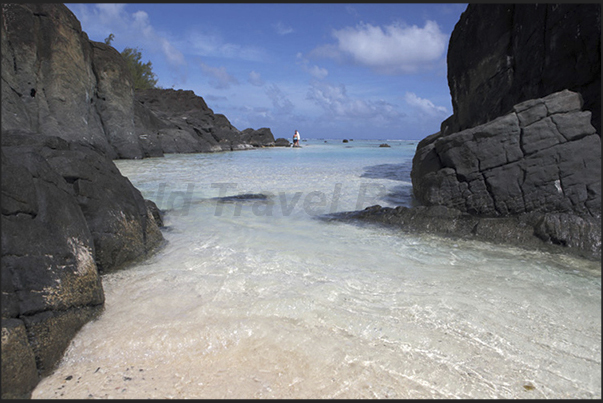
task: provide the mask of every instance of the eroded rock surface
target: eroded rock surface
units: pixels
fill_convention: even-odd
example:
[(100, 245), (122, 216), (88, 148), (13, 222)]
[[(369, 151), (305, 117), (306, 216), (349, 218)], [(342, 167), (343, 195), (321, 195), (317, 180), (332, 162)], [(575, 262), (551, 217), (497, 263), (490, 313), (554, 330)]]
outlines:
[(591, 112), (582, 110), (581, 95), (567, 90), (540, 99), (530, 100), (515, 106), (514, 111), (483, 125), (448, 135), (437, 134), (426, 138), (419, 143), (413, 162), (412, 176), (414, 195), (421, 203), (427, 205), (442, 205), (482, 216), (500, 216), (515, 215), (533, 211), (550, 212), (568, 212), (584, 215), (598, 215), (601, 208), (601, 148), (600, 137), (591, 123)]
[(100, 273), (116, 270), (149, 256), (163, 244), (164, 239), (159, 228), (162, 224), (152, 203), (144, 200), (141, 194), (117, 169), (112, 161), (89, 145), (68, 142), (61, 138), (5, 129), (2, 133), (2, 226), (2, 398), (28, 397), (40, 376), (45, 376), (53, 369), (76, 332), (103, 309), (104, 297)]

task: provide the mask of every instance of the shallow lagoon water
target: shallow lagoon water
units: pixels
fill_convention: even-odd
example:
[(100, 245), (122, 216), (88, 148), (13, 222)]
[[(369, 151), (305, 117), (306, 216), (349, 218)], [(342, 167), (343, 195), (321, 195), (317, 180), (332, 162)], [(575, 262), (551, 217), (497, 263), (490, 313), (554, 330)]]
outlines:
[[(308, 140), (301, 149), (273, 148), (213, 154), (167, 155), (163, 158), (115, 161), (118, 167), (143, 194), (164, 210), (166, 246), (149, 260), (120, 272), (102, 275), (107, 304), (101, 317), (81, 328), (56, 371), (37, 385), (32, 398), (601, 398), (601, 268), (599, 262), (485, 243), (405, 233), (374, 225), (326, 221), (319, 217), (330, 212), (356, 210), (378, 203), (383, 206), (412, 205), (409, 174), (416, 141), (366, 141)], [(266, 199), (251, 198), (222, 204), (217, 198), (244, 194), (265, 195)]]

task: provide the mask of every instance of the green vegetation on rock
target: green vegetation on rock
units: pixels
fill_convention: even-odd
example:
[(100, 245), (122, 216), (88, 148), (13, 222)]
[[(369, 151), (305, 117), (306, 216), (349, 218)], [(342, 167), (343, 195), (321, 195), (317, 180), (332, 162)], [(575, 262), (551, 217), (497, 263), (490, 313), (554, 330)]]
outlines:
[[(146, 64), (141, 62), (142, 55), (138, 48), (125, 47), (121, 53), (121, 54), (125, 61), (134, 81), (134, 89), (149, 89), (156, 88), (157, 79), (152, 70), (152, 64), (149, 60)], [(109, 46), (113, 40), (115, 35), (111, 34), (103, 41)]]

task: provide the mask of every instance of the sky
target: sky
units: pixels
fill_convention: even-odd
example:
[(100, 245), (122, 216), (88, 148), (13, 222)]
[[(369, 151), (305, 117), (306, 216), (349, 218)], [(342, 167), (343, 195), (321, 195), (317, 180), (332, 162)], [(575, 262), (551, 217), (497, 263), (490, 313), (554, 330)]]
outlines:
[(270, 128), (275, 138), (290, 138), (297, 129), (303, 138), (328, 139), (385, 139), (418, 140), (439, 131), (441, 122), (452, 114), (451, 98), (447, 80), (446, 58), (450, 34), (468, 4), (454, 3), (120, 3), (65, 3), (78, 19), (91, 40), (102, 42), (113, 33), (112, 46), (120, 52), (127, 47), (140, 50), (143, 64), (150, 60), (159, 88), (191, 91), (203, 98), (214, 113), (223, 114), (238, 130)]

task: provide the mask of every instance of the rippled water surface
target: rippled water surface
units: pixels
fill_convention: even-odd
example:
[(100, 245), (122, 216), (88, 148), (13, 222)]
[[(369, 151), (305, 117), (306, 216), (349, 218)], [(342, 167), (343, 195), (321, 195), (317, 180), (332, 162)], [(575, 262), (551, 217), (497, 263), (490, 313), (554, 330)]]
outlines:
[[(382, 227), (326, 221), (319, 217), (330, 212), (361, 209), (371, 205), (411, 205), (410, 166), (416, 143), (390, 140), (387, 148), (374, 141), (312, 141), (304, 142), (302, 149), (274, 148), (214, 154), (173, 155), (136, 161), (116, 161), (119, 168), (144, 195), (166, 211), (165, 248), (145, 262), (123, 271), (102, 276), (107, 306), (99, 319), (84, 326), (72, 343), (58, 369), (35, 388), (34, 398), (601, 398), (601, 263), (477, 242), (457, 241), (430, 236), (410, 235)], [(222, 197), (252, 195), (221, 203)]]

